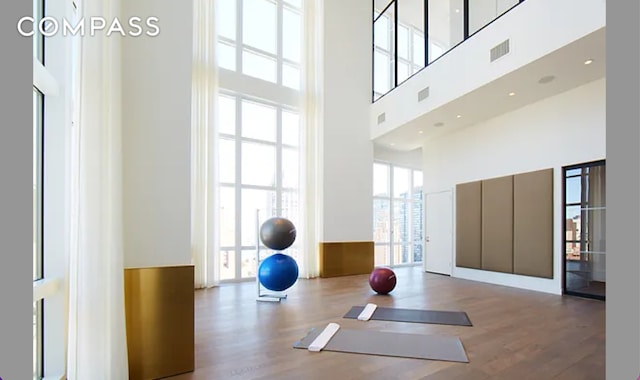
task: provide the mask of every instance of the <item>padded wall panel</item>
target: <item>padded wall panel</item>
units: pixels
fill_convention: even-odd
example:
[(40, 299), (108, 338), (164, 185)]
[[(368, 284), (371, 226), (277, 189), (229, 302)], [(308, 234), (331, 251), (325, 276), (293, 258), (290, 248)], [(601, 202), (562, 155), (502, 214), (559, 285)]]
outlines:
[(481, 242), (482, 220), (482, 212), (481, 208), (482, 204), (481, 192), (482, 188), (481, 181), (474, 182), (456, 185), (456, 266), (477, 269), (482, 269), (482, 263), (481, 254), (482, 248)]
[(514, 260), (513, 265), (515, 274), (549, 278), (553, 278), (553, 169), (538, 171), (514, 175)]
[(508, 176), (482, 181), (482, 269), (492, 271), (509, 273), (513, 273), (513, 176)]

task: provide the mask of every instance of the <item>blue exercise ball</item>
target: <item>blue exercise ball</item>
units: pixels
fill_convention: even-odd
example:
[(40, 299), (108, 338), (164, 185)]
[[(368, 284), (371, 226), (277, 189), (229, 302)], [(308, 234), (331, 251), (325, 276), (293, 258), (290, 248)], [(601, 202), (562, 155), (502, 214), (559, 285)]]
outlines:
[(297, 264), (295, 260), (291, 256), (280, 253), (276, 253), (269, 256), (261, 262), (258, 271), (258, 278), (261, 284), (266, 288), (273, 291), (282, 291), (289, 288), (297, 281), (299, 272)]

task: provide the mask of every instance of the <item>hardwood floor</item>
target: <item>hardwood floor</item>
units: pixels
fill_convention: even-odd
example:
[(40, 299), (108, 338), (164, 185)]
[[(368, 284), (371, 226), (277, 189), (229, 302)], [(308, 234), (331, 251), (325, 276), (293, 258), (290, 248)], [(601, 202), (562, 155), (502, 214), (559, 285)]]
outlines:
[[(599, 380), (605, 378), (605, 302), (566, 296), (558, 296), (422, 273), (419, 268), (396, 268), (398, 286), (389, 296), (375, 296), (369, 288), (366, 275), (361, 275), (326, 279), (300, 280), (288, 291), (288, 298), (281, 303), (256, 302), (255, 282), (235, 284), (196, 292), (196, 372), (171, 377), (170, 380), (233, 379), (368, 379), (384, 379), (475, 380), (492, 379), (519, 380), (564, 379)], [(330, 352), (313, 353), (292, 347), (311, 327), (324, 328), (328, 322), (337, 322), (344, 328), (460, 336), (471, 363), (459, 363)], [(466, 311), (473, 327), (433, 325), (378, 321), (361, 322), (341, 317), (354, 305), (363, 305), (369, 302), (393, 307)]]

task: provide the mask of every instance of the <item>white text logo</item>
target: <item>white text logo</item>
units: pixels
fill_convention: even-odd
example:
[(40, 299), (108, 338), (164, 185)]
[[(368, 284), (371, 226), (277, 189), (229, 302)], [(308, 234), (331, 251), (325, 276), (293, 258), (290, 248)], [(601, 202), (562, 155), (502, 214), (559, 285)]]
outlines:
[[(43, 36), (50, 37), (60, 33), (64, 36), (73, 35), (85, 36), (87, 33), (91, 36), (95, 36), (96, 32), (105, 31), (106, 36), (108, 37), (115, 33), (124, 37), (128, 36), (137, 37), (144, 34), (150, 37), (154, 37), (158, 35), (160, 30), (157, 24), (159, 20), (157, 17), (149, 17), (145, 19), (138, 17), (132, 17), (123, 23), (116, 17), (110, 22), (103, 17), (90, 17), (88, 20), (84, 18), (80, 19), (77, 23), (72, 23), (66, 19), (58, 20), (52, 17), (44, 17), (36, 25), (34, 17), (26, 16), (18, 20), (17, 28), (19, 33), (25, 37), (29, 37), (33, 35), (35, 31), (39, 31)], [(34, 27), (28, 28), (29, 23)]]

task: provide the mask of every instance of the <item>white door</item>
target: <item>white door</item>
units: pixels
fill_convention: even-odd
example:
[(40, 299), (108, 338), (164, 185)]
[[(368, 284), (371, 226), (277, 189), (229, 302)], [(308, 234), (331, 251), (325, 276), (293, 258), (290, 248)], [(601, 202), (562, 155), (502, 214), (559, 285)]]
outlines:
[(446, 191), (426, 194), (425, 204), (426, 214), (425, 254), (424, 267), (425, 271), (441, 274), (452, 275), (453, 217), (452, 191)]

